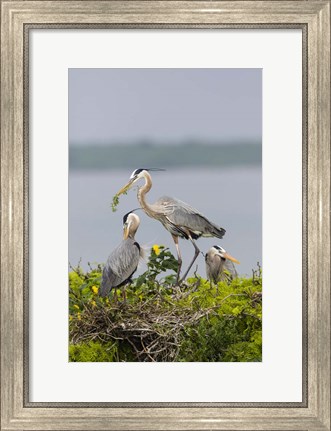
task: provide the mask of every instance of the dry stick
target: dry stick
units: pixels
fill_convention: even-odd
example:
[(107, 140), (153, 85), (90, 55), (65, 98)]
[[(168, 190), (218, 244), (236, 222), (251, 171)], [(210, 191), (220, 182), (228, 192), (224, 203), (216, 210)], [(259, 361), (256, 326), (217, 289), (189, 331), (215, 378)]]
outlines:
[[(109, 310), (99, 309), (97, 310), (86, 307), (85, 311), (87, 320), (76, 321), (71, 330), (72, 343), (76, 343), (85, 340), (93, 340), (98, 338), (103, 341), (107, 341), (111, 339), (115, 341), (127, 341), (132, 347), (138, 359), (144, 357), (148, 360), (152, 361), (161, 360), (171, 360), (176, 357), (180, 348), (181, 333), (186, 333), (186, 326), (195, 324), (201, 319), (209, 316), (213, 313), (229, 298), (233, 296), (245, 296), (245, 294), (232, 294), (228, 295), (217, 305), (205, 310), (192, 313), (192, 309), (188, 307), (178, 311), (166, 310), (161, 316), (158, 312), (150, 309), (150, 304), (146, 303), (139, 304), (139, 307), (128, 305), (124, 308), (114, 307)], [(133, 339), (138, 339), (142, 349), (139, 349)], [(114, 312), (121, 321), (114, 321)], [(231, 314), (223, 317), (234, 318)], [(194, 327), (190, 329), (197, 332)], [(83, 335), (81, 331), (88, 332)], [(98, 330), (102, 325), (102, 331)]]
[(143, 347), (144, 351), (150, 359), (154, 362), (156, 361), (151, 357), (146, 348), (143, 342), (143, 340), (141, 337), (141, 343)]
[(141, 354), (137, 348), (136, 347), (134, 343), (128, 338), (127, 340), (133, 348), (137, 355), (138, 358), (140, 354)]

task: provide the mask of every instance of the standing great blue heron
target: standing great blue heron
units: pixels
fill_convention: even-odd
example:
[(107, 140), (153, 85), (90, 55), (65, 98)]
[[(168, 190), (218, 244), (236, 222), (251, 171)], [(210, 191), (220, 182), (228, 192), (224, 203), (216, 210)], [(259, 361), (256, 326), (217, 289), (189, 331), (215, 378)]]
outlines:
[(116, 194), (119, 195), (126, 192), (135, 182), (141, 179), (145, 179), (145, 184), (139, 187), (137, 197), (141, 207), (145, 212), (150, 217), (160, 221), (166, 229), (170, 232), (175, 243), (178, 259), (178, 268), (176, 282), (178, 284), (182, 264), (182, 260), (178, 242), (179, 237), (187, 239), (191, 241), (194, 247), (195, 251), (194, 257), (182, 279), (184, 280), (200, 252), (194, 240), (200, 237), (213, 237), (222, 238), (225, 233), (224, 229), (211, 222), (203, 215), (198, 211), (189, 205), (172, 197), (164, 196), (160, 198), (153, 204), (148, 204), (145, 199), (152, 186), (152, 181), (151, 176), (148, 171), (157, 171), (162, 169), (145, 169), (137, 169), (131, 174), (129, 182)]
[(237, 273), (235, 268), (232, 262), (239, 264), (239, 261), (227, 253), (226, 250), (219, 246), (215, 245), (209, 249), (205, 256), (206, 270), (207, 276), (211, 283), (213, 282), (217, 284), (220, 281), (227, 280), (231, 280), (237, 277)]
[(135, 234), (140, 224), (140, 218), (135, 214), (131, 212), (123, 216), (123, 228), (124, 232), (123, 236), (123, 240), (112, 252), (109, 257), (103, 270), (102, 279), (99, 294), (103, 297), (108, 295), (112, 288), (115, 288), (123, 286), (130, 281), (132, 276), (136, 270), (141, 257), (143, 257), (141, 247), (135, 240)]

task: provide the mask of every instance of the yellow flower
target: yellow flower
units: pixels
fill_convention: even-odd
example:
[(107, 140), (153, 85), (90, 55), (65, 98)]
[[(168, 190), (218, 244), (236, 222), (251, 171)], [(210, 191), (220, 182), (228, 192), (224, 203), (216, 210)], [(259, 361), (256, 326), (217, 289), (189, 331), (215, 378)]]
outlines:
[(77, 316), (78, 320), (81, 320), (81, 313), (79, 313), (81, 312), (77, 313)]
[(79, 310), (80, 309), (78, 305), (75, 304), (73, 307)]
[(71, 321), (73, 319), (72, 315), (69, 315), (69, 320)]
[(155, 244), (152, 248), (155, 254), (158, 255), (160, 254), (160, 250), (159, 246)]
[(96, 307), (96, 303), (93, 299), (91, 302), (91, 303), (93, 307)]
[(92, 290), (94, 294), (98, 294), (98, 289), (99, 291), (98, 287), (94, 286), (92, 286)]

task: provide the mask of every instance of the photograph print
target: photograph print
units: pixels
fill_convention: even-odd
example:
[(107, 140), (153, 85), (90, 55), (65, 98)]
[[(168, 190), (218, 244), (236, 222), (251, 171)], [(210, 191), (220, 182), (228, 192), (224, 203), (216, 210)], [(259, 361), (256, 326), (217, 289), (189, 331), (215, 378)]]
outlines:
[(69, 136), (69, 228), (68, 297), (69, 339), (68, 356), (70, 362), (262, 362), (262, 69), (208, 69), (143, 69), (89, 69), (77, 68), (68, 70)]

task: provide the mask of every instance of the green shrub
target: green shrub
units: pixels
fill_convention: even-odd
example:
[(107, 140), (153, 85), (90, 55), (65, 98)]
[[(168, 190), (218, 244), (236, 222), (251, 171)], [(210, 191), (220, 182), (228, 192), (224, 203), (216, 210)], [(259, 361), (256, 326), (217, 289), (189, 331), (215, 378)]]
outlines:
[[(88, 362), (121, 361), (157, 361), (208, 362), (254, 362), (262, 360), (262, 275), (260, 266), (251, 278), (238, 278), (230, 282), (223, 281), (215, 285), (197, 275), (189, 279), (179, 287), (174, 285), (177, 268), (177, 261), (167, 248), (154, 246), (149, 259), (147, 271), (135, 279), (126, 288), (126, 302), (114, 298), (114, 288), (108, 298), (101, 298), (98, 293), (102, 272), (100, 264), (85, 274), (78, 266), (69, 275), (69, 307), (70, 361)], [(171, 272), (162, 278), (162, 273), (167, 270)]]
[(69, 362), (108, 362), (117, 361), (118, 356), (117, 347), (116, 343), (103, 343), (92, 341), (86, 342), (88, 343), (72, 344), (69, 347)]

